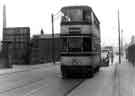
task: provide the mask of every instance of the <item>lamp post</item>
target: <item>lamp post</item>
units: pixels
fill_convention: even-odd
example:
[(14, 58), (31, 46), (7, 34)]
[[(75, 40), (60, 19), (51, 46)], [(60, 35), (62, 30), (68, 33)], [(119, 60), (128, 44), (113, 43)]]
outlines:
[(52, 24), (52, 59), (54, 65), (55, 63), (55, 45), (54, 32), (54, 16), (55, 15), (51, 14)]
[(124, 51), (123, 44), (123, 28), (121, 31), (121, 55), (123, 56)]
[[(54, 65), (56, 61), (54, 60), (56, 60), (55, 53), (55, 42), (54, 29), (54, 19), (55, 21), (54, 17), (57, 16), (59, 16), (59, 13), (61, 13), (61, 11), (59, 11), (55, 14), (51, 14), (51, 18), (52, 26), (52, 60)], [(58, 19), (58, 18), (57, 17), (57, 19)]]
[(120, 30), (120, 23), (119, 12), (119, 8), (118, 10), (118, 35), (119, 47), (119, 64), (121, 64), (121, 45), (120, 47), (121, 43), (120, 45), (121, 38), (119, 37), (121, 37)]

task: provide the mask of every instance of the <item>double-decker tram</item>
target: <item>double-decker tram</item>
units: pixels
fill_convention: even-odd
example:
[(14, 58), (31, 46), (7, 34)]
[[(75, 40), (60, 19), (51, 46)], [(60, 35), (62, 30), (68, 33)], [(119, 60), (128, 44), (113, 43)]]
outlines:
[(61, 18), (61, 30), (60, 37), (62, 42), (62, 46), (60, 54), (61, 54), (60, 60), (61, 64), (61, 69), (62, 77), (68, 77), (72, 76), (73, 78), (74, 76), (81, 77), (83, 76), (88, 77), (86, 76), (90, 77), (93, 76), (93, 73), (98, 71), (101, 65), (100, 60), (101, 62), (101, 55), (100, 36), (100, 23), (93, 11), (91, 7), (87, 6), (66, 6), (68, 7), (63, 7), (61, 10), (62, 14), (63, 14)]

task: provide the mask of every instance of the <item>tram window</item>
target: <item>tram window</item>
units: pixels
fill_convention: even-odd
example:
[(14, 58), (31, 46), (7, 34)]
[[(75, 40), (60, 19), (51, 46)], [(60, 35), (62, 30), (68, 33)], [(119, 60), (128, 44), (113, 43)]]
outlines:
[(62, 51), (66, 51), (67, 47), (67, 38), (63, 38), (62, 41)]
[(71, 52), (80, 52), (81, 50), (82, 44), (82, 40), (79, 38), (70, 38), (68, 41), (68, 50)]
[(84, 38), (83, 41), (83, 50), (86, 51), (92, 51), (92, 43), (91, 38)]
[(99, 24), (96, 24), (96, 25), (99, 30)]
[(78, 9), (67, 9), (69, 10), (65, 10), (63, 13), (62, 20), (61, 22), (75, 22), (82, 21), (82, 10)]
[(100, 44), (98, 40), (96, 38), (93, 42), (93, 51), (99, 52), (100, 46)]
[(86, 22), (90, 22), (88, 23), (92, 24), (91, 16), (90, 15), (87, 11), (83, 11), (83, 20)]
[(69, 47), (72, 48), (81, 48), (81, 39), (79, 38), (70, 38), (69, 41)]

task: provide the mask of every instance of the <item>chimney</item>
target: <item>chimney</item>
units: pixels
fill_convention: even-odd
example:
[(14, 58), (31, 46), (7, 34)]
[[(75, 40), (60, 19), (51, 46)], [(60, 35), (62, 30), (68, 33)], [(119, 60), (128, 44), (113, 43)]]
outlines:
[(3, 28), (6, 28), (6, 5), (3, 5)]

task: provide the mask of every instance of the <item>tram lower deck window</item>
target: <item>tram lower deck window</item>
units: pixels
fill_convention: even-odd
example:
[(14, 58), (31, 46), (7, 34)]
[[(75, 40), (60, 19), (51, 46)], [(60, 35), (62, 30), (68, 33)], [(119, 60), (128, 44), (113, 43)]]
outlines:
[(84, 52), (87, 51), (92, 51), (92, 42), (91, 38), (83, 38), (83, 48)]
[(67, 52), (88, 52), (92, 51), (92, 39), (90, 38), (63, 38), (62, 41), (62, 51)]
[(67, 44), (67, 38), (63, 38), (62, 41), (62, 51), (66, 51), (68, 47)]

